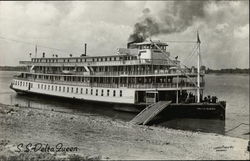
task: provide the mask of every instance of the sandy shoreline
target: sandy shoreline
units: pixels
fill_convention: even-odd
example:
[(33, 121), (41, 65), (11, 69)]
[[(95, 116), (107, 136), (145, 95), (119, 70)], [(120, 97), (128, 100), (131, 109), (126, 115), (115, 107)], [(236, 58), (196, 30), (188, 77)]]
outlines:
[[(225, 159), (231, 160), (240, 159), (249, 159), (249, 153), (247, 149), (248, 140), (226, 136), (208, 133), (186, 131), (163, 128), (134, 125), (122, 121), (112, 120), (111, 118), (91, 115), (76, 115), (68, 113), (59, 112), (55, 110), (51, 111), (39, 109), (32, 109), (28, 108), (11, 106), (0, 104), (0, 156), (4, 159), (11, 157), (23, 155), (28, 156), (39, 155), (40, 158), (44, 157), (45, 159), (64, 158), (70, 159), (74, 154), (80, 156), (87, 158), (106, 159), (192, 159), (204, 159), (209, 160), (214, 159), (218, 160)], [(31, 143), (33, 146), (38, 143), (41, 143), (45, 152), (41, 152), (41, 148), (37, 148), (37, 152), (24, 152), (25, 148), (19, 148), (22, 142), (24, 147)], [(58, 145), (63, 146), (58, 153), (48, 151), (48, 146), (52, 149), (56, 150)], [(62, 152), (64, 148), (74, 148), (75, 146), (78, 150), (72, 151)]]

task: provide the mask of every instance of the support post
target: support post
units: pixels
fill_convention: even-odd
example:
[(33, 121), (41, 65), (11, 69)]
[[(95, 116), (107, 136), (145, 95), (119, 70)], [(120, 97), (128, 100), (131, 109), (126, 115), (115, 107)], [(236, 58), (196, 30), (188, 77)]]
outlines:
[(178, 89), (176, 92), (176, 103), (178, 104), (179, 103), (178, 98)]
[(179, 92), (178, 93), (179, 83), (179, 76), (177, 76), (177, 81), (176, 88), (177, 86), (176, 97), (176, 102), (178, 105), (179, 101), (178, 98), (179, 100), (178, 96)]
[(200, 103), (200, 43), (201, 43), (199, 38), (199, 34), (197, 31), (197, 37), (198, 49), (197, 64), (197, 103)]

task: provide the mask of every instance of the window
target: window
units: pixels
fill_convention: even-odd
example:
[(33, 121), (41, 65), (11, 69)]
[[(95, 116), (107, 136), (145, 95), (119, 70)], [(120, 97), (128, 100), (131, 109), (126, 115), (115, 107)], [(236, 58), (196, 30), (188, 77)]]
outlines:
[(116, 93), (115, 89), (114, 91), (113, 89), (113, 95), (115, 98)]
[(59, 86), (59, 93), (61, 90), (61, 86)]
[(93, 89), (91, 89), (91, 96), (93, 93)]
[(51, 89), (53, 92), (54, 87), (52, 84)]
[(103, 96), (103, 88), (101, 91), (101, 96)]
[(41, 89), (43, 89), (43, 83), (41, 86)]
[(40, 89), (40, 84), (38, 84), (38, 89)]
[(109, 96), (109, 91), (111, 90), (107, 90), (107, 96)]
[(96, 96), (98, 96), (98, 89), (96, 89)]
[(65, 92), (65, 87), (63, 87), (63, 92)]
[(81, 95), (83, 93), (83, 89), (81, 87)]
[(44, 85), (44, 89), (46, 90), (46, 85)]
[(69, 87), (67, 87), (67, 93), (69, 93)]
[(50, 90), (50, 85), (48, 85), (48, 90)]
[(73, 86), (71, 89), (71, 93), (75, 92), (74, 91)]
[(122, 97), (122, 90), (120, 90), (120, 97)]
[(76, 88), (76, 93), (78, 93), (78, 88)]
[(88, 94), (88, 89), (86, 87), (86, 94)]
[(57, 91), (57, 86), (55, 86), (55, 91)]

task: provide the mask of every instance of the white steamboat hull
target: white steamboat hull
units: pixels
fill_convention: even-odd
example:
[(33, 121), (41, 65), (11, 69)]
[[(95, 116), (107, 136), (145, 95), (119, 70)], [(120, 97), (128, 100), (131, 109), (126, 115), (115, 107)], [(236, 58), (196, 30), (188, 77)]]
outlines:
[(12, 89), (18, 92), (32, 93), (45, 95), (54, 96), (65, 98), (69, 98), (83, 100), (90, 101), (105, 102), (112, 103), (133, 104), (135, 103), (135, 89), (119, 88), (113, 88), (91, 87), (85, 87), (78, 85), (67, 85), (63, 84), (45, 83), (29, 81), (19, 80), (14, 79), (11, 85)]

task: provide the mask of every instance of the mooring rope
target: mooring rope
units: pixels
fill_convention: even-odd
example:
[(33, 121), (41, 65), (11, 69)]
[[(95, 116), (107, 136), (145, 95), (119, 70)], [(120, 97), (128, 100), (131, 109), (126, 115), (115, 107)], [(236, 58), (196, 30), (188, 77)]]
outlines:
[(241, 123), (236, 126), (224, 132), (227, 133), (241, 126), (242, 125), (250, 125), (250, 124), (245, 123)]

